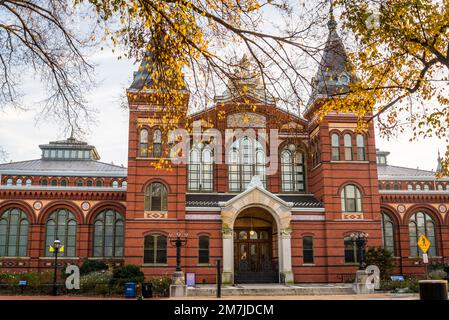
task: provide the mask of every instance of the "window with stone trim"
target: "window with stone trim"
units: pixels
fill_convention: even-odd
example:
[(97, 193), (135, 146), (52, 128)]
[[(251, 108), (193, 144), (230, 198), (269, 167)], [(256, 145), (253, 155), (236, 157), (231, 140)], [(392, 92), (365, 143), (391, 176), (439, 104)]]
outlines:
[(163, 184), (158, 182), (154, 182), (149, 185), (146, 189), (145, 194), (145, 211), (167, 211), (167, 189)]
[(341, 160), (340, 159), (340, 137), (337, 133), (333, 133), (331, 136), (331, 148), (332, 154), (331, 159), (335, 161)]
[(96, 217), (93, 224), (94, 228), (93, 237), (93, 257), (123, 257), (124, 231), (124, 219), (120, 213), (110, 208), (99, 213)]
[(284, 147), (281, 152), (281, 172), (282, 192), (301, 192), (305, 191), (305, 174), (304, 155), (302, 151), (293, 144), (289, 144)]
[(162, 134), (161, 130), (157, 129), (153, 131), (153, 146), (152, 155), (154, 158), (158, 158), (162, 156)]
[(146, 129), (142, 129), (140, 130), (139, 139), (139, 157), (148, 157), (148, 130)]
[(411, 217), (409, 221), (409, 229), (410, 251), (410, 256), (414, 257), (422, 255), (422, 251), (418, 248), (417, 242), (422, 233), (429, 239), (431, 245), (428, 251), (429, 256), (437, 256), (436, 230), (436, 226), (434, 221), (431, 216), (424, 212), (415, 212)]
[(198, 237), (198, 262), (201, 264), (207, 264), (209, 263), (210, 255), (210, 240), (209, 236), (203, 235)]
[(314, 262), (314, 243), (313, 245), (314, 240), (312, 236), (304, 236), (302, 240), (303, 244), (303, 263), (306, 264), (313, 264)]
[(362, 212), (362, 200), (361, 193), (358, 187), (354, 185), (350, 184), (344, 186), (341, 192), (341, 201), (342, 211), (345, 212), (353, 212), (355, 213)]
[(359, 134), (357, 134), (356, 137), (357, 155), (357, 160), (362, 161), (366, 160), (366, 151), (365, 138), (363, 135)]
[(27, 252), (28, 230), (29, 224), (27, 216), (23, 211), (17, 208), (12, 208), (7, 210), (2, 214), (0, 216), (0, 256), (2, 257), (6, 256), (10, 257), (23, 256), (27, 256)]
[(353, 159), (353, 155), (352, 152), (353, 152), (352, 147), (352, 135), (348, 133), (347, 132), (344, 136), (344, 150), (345, 160), (347, 160), (348, 161)]
[(348, 236), (344, 238), (344, 255), (345, 263), (358, 263), (360, 258), (360, 255), (359, 250), (356, 244), (351, 238), (351, 237)]
[(60, 256), (71, 257), (76, 257), (76, 236), (77, 222), (74, 214), (65, 208), (61, 208), (54, 211), (47, 219), (46, 223), (46, 227), (45, 256), (53, 256), (53, 253), (49, 251), (49, 247), (54, 243), (55, 239), (59, 239), (64, 247), (64, 251), (59, 254)]
[(167, 264), (167, 236), (159, 234), (151, 234), (153, 235), (148, 235), (144, 237), (144, 264)]
[(381, 215), (382, 239), (382, 241), (384, 249), (388, 250), (393, 255), (395, 254), (395, 250), (394, 233), (395, 228), (394, 223), (392, 219), (389, 215), (382, 211)]
[(194, 145), (190, 151), (189, 161), (188, 166), (188, 187), (189, 191), (203, 191), (208, 192), (213, 191), (213, 152), (211, 148), (207, 146)]
[(240, 192), (245, 190), (250, 182), (253, 176), (259, 176), (264, 186), (266, 186), (266, 163), (265, 150), (260, 142), (252, 138), (245, 136), (235, 141), (232, 145), (228, 154), (228, 174), (229, 192)]

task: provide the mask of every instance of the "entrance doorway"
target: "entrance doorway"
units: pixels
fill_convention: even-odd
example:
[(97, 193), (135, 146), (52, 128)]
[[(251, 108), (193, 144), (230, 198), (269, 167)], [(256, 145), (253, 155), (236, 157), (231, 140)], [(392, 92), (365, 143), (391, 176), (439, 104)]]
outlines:
[(278, 272), (277, 243), (277, 237), (275, 223), (271, 215), (262, 209), (250, 208), (241, 213), (236, 220), (234, 227), (234, 279), (235, 283), (276, 283), (279, 281)]

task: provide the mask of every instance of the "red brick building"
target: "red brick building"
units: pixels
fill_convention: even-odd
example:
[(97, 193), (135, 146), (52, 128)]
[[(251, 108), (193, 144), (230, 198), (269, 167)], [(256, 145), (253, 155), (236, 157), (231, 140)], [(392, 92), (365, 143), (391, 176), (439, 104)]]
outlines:
[[(373, 126), (363, 135), (355, 132), (357, 118), (351, 114), (329, 114), (320, 122), (315, 111), (333, 93), (346, 91), (349, 82), (356, 80), (350, 72), (344, 47), (336, 31), (335, 21), (330, 20), (328, 39), (322, 60), (313, 84), (313, 93), (303, 115), (289, 113), (264, 96), (256, 78), (244, 79), (251, 89), (247, 94), (236, 96), (231, 88), (216, 98), (214, 108), (188, 114), (188, 91), (183, 92), (186, 104), (177, 107), (184, 116), (180, 119), (179, 128), (186, 121), (201, 121), (216, 129), (214, 133), (205, 133), (203, 141), (189, 142), (188, 163), (175, 165), (171, 170), (157, 169), (149, 163), (161, 158), (168, 158), (177, 136), (163, 133), (164, 109), (150, 102), (153, 91), (145, 89), (150, 81), (144, 67), (139, 69), (128, 91), (129, 125), (128, 168), (102, 163), (95, 148), (73, 138), (41, 145), (42, 159), (0, 164), (0, 270), (32, 270), (50, 268), (53, 262), (48, 246), (58, 237), (66, 248), (60, 263), (81, 263), (87, 259), (103, 259), (114, 265), (127, 264), (139, 265), (147, 276), (172, 274), (176, 263), (176, 250), (168, 240), (179, 231), (187, 235), (187, 244), (182, 250), (182, 271), (195, 273), (198, 284), (215, 282), (215, 260), (222, 259), (224, 282), (340, 282), (357, 269), (357, 250), (348, 235), (355, 232), (368, 232), (368, 246), (384, 246), (395, 255), (398, 274), (419, 274), (425, 271), (415, 241), (421, 233), (425, 233), (432, 243), (429, 253), (433, 261), (443, 262), (449, 259), (449, 221), (447, 217), (449, 202), (449, 178), (437, 179), (434, 172), (392, 166), (387, 163), (388, 152), (377, 151)], [(255, 137), (244, 134), (226, 141), (226, 131), (254, 129)], [(262, 130), (268, 133), (278, 129), (278, 144), (271, 135), (265, 145)], [(223, 148), (213, 148), (221, 140)], [(227, 159), (221, 163), (214, 161), (218, 158)], [(270, 164), (263, 162), (268, 156)]]

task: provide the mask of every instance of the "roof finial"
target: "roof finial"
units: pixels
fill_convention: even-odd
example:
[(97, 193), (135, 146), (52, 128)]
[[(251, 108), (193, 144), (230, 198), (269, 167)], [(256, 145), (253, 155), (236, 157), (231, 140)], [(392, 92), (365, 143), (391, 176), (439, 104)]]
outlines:
[(440, 151), (438, 148), (438, 152), (437, 167), (436, 172), (438, 173), (442, 172), (442, 162), (443, 158), (442, 160), (440, 153)]
[(330, 4), (329, 15), (328, 27), (330, 31), (336, 30), (337, 24), (335, 20), (333, 9), (333, 2), (334, 1), (330, 0)]
[(74, 140), (74, 128), (72, 124), (70, 125), (71, 127), (71, 133), (69, 139), (70, 140)]

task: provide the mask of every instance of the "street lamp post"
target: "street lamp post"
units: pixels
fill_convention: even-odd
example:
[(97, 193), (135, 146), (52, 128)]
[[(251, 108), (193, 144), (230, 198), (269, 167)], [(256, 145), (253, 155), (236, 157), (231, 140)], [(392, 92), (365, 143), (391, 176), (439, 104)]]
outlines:
[(171, 234), (170, 233), (169, 238), (171, 245), (176, 247), (176, 267), (173, 278), (173, 283), (181, 285), (185, 284), (185, 281), (183, 273), (181, 269), (181, 247), (185, 246), (187, 242), (188, 233), (181, 233), (179, 230), (175, 235)]
[(357, 251), (359, 256), (358, 258), (359, 262), (359, 270), (365, 270), (365, 248), (368, 241), (368, 233), (361, 232), (351, 233), (350, 237), (357, 247)]
[(53, 287), (53, 295), (56, 296), (57, 296), (57, 263), (58, 255), (61, 244), (61, 243), (59, 239), (55, 239), (54, 242), (53, 247), (54, 245), (54, 254), (55, 258), (54, 263), (54, 270)]

